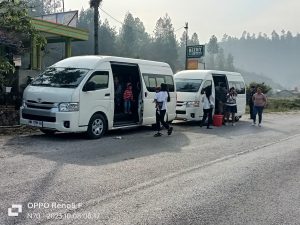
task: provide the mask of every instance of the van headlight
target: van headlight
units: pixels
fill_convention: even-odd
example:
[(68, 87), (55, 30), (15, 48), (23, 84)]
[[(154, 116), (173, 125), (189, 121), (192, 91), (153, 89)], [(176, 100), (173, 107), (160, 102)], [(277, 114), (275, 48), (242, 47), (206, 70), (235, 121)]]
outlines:
[(73, 102), (75, 103), (60, 103), (59, 106), (59, 111), (62, 112), (70, 112), (79, 111), (79, 103)]
[(200, 102), (198, 101), (190, 101), (186, 103), (186, 107), (199, 107), (200, 106)]

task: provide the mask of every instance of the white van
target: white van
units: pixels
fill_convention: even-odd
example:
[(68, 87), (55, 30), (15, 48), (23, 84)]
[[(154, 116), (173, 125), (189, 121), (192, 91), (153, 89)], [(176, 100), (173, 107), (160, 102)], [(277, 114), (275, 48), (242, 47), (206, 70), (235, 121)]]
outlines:
[[(155, 107), (153, 101), (155, 93), (155, 88), (162, 83), (167, 83), (169, 90), (171, 99), (167, 106), (167, 120), (172, 121), (176, 115), (176, 95), (172, 69), (166, 63), (126, 58), (106, 56), (79, 56), (65, 59), (51, 66), (33, 80), (33, 81), (25, 90), (23, 96), (23, 104), (20, 110), (21, 124), (29, 125), (39, 127), (42, 132), (49, 134), (57, 131), (68, 132), (87, 132), (88, 136), (92, 138), (100, 138), (107, 130), (155, 124)], [(132, 86), (133, 98), (133, 102), (130, 113), (124, 113), (124, 105), (123, 94), (129, 82)], [(115, 94), (117, 88), (119, 94)]]
[(246, 104), (246, 92), (245, 83), (243, 78), (240, 73), (232, 72), (209, 70), (188, 70), (179, 72), (174, 75), (176, 86), (177, 96), (176, 115), (176, 119), (183, 120), (198, 121), (202, 119), (203, 115), (203, 107), (201, 101), (201, 93), (207, 88), (211, 88), (213, 97), (215, 98), (216, 88), (220, 88), (220, 85), (227, 90), (234, 86), (237, 93), (237, 107), (236, 120), (239, 120), (245, 112)]

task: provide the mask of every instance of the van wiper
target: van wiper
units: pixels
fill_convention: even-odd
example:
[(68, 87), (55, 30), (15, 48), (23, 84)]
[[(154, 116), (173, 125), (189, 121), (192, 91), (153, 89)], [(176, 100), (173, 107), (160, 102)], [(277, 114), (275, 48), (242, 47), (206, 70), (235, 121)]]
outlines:
[(77, 85), (65, 84), (61, 85), (57, 86), (59, 87), (64, 88), (72, 88), (77, 87)]

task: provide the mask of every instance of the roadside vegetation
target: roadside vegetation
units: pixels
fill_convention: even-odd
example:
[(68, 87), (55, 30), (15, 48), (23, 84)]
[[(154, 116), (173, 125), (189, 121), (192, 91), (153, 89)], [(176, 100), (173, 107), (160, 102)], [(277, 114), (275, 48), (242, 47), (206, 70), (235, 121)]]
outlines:
[(300, 110), (300, 98), (268, 98), (268, 102), (265, 112), (281, 112), (296, 111)]

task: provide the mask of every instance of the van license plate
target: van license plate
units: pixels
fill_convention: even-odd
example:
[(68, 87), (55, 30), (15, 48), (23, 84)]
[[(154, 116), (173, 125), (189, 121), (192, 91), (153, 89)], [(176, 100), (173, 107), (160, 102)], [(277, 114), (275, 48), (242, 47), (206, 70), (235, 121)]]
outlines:
[(39, 127), (43, 127), (43, 122), (42, 121), (30, 120), (29, 119), (29, 124), (30, 126)]

